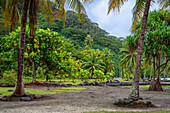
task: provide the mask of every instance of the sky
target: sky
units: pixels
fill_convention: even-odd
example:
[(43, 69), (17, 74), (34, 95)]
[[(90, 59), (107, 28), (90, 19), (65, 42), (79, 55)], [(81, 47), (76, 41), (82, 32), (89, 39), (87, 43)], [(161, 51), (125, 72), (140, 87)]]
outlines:
[[(125, 37), (131, 34), (130, 31), (130, 30), (132, 23), (132, 9), (135, 4), (135, 1), (137, 0), (130, 0), (123, 5), (120, 10), (120, 12), (116, 13), (112, 11), (111, 11), (109, 15), (107, 14), (108, 8), (108, 1), (110, 0), (94, 0), (94, 2), (86, 4), (85, 6), (86, 10), (88, 16), (93, 22), (98, 23), (99, 27), (105, 30), (112, 35), (118, 37)], [(154, 5), (151, 9), (152, 10), (157, 9), (158, 6)]]

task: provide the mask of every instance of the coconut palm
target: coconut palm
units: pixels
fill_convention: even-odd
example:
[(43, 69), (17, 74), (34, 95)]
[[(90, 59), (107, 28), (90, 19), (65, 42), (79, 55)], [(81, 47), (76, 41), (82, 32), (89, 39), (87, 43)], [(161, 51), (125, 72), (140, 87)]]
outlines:
[(104, 68), (105, 66), (104, 71), (105, 76), (107, 72), (115, 71), (114, 68), (114, 62), (112, 60), (112, 56), (115, 54), (112, 54), (110, 50), (108, 48), (104, 48), (103, 51), (103, 53), (102, 58), (105, 65), (104, 64)]
[(93, 40), (90, 35), (87, 35), (87, 36), (84, 41), (86, 46), (87, 46), (88, 50), (90, 45), (91, 47), (93, 43)]
[[(139, 99), (139, 81), (140, 69), (141, 59), (143, 47), (143, 43), (145, 31), (148, 15), (149, 10), (151, 2), (151, 0), (136, 0), (135, 7), (134, 5), (133, 12), (133, 20), (132, 31), (135, 30), (136, 25), (142, 17), (142, 24), (140, 34), (140, 38), (138, 42), (139, 42), (138, 44), (137, 53), (136, 64), (134, 77), (131, 90), (130, 89), (130, 93), (129, 98), (138, 99)], [(116, 11), (120, 11), (120, 7), (128, 0), (109, 0), (109, 8), (108, 12), (109, 14), (111, 10)], [(166, 8), (170, 6), (169, 0), (158, 0), (159, 5), (160, 3), (161, 8)], [(152, 1), (152, 3), (155, 3), (155, 1)], [(143, 17), (142, 15), (143, 13)]]
[(123, 54), (119, 57), (121, 60), (119, 64), (121, 66), (125, 65), (124, 66), (129, 70), (129, 75), (127, 79), (128, 80), (129, 80), (132, 70), (135, 65), (136, 57), (136, 51), (134, 50), (135, 51), (130, 51), (130, 49), (128, 48), (120, 48), (120, 50), (119, 54)]
[[(30, 33), (31, 36), (34, 36), (36, 31), (37, 16), (38, 6), (40, 6), (40, 9), (46, 17), (48, 21), (53, 20), (54, 16), (53, 15), (52, 9), (51, 2), (50, 0), (7, 0), (3, 0), (1, 3), (1, 8), (3, 15), (4, 13), (5, 21), (8, 23), (10, 23), (10, 25), (13, 25), (14, 21), (18, 19), (18, 14), (16, 11), (17, 5), (15, 5), (20, 3), (20, 4), (24, 3), (23, 5), (22, 12), (21, 25), (21, 29), (19, 45), (18, 64), (17, 82), (15, 90), (13, 93), (14, 96), (21, 96), (25, 95), (24, 87), (23, 83), (24, 67), (24, 57), (25, 39), (26, 30), (27, 20), (27, 13), (29, 9), (29, 19), (32, 21), (29, 21)], [(82, 21), (85, 16), (85, 9), (80, 0), (54, 0), (55, 2), (56, 7), (59, 9), (59, 16), (65, 15), (64, 16), (64, 20), (66, 19), (66, 15), (64, 5), (66, 2), (69, 6), (69, 7), (78, 12), (78, 16)], [(85, 3), (93, 0), (83, 0)]]
[(85, 58), (85, 62), (82, 64), (82, 68), (87, 69), (91, 74), (90, 80), (92, 78), (94, 70), (102, 70), (103, 72), (104, 66), (103, 67), (104, 63), (101, 57), (100, 57), (96, 54), (93, 52), (94, 53), (90, 53), (90, 55)]

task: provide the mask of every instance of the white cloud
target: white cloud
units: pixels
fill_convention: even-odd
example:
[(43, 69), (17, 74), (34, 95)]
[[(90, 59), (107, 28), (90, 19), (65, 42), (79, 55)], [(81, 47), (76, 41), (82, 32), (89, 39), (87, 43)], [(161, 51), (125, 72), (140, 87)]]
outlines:
[[(135, 0), (131, 0), (127, 2), (121, 7), (120, 12), (116, 14), (114, 11), (114, 13), (112, 12), (108, 15), (107, 16), (108, 6), (108, 1), (110, 0), (93, 0), (95, 1), (90, 4), (85, 5), (88, 17), (94, 22), (98, 23), (100, 27), (108, 32), (112, 35), (119, 37), (127, 37), (125, 36), (130, 35), (130, 31), (129, 31), (131, 27), (132, 23), (132, 9), (135, 4)], [(150, 9), (153, 10), (159, 6), (155, 5), (157, 6), (154, 5), (154, 7)]]

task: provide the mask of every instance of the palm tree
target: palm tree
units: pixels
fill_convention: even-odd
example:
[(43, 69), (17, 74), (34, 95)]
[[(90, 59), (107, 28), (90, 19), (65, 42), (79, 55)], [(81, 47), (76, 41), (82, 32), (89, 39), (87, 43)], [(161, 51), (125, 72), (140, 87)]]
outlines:
[(114, 70), (114, 62), (112, 61), (112, 57), (113, 55), (109, 49), (108, 48), (104, 48), (106, 49), (103, 49), (103, 53), (102, 58), (105, 65), (104, 64), (104, 68), (105, 66), (104, 71), (105, 76), (107, 72), (115, 71)]
[[(15, 96), (21, 96), (25, 95), (24, 87), (23, 83), (24, 67), (24, 57), (25, 39), (26, 30), (27, 20), (27, 13), (29, 8), (29, 17), (31, 21), (29, 21), (30, 33), (31, 36), (34, 36), (36, 31), (37, 15), (38, 3), (40, 7), (40, 9), (45, 15), (48, 21), (53, 20), (54, 16), (53, 15), (51, 4), (51, 1), (49, 0), (7, 0), (6, 2), (2, 1), (1, 5), (1, 9), (4, 15), (9, 15), (7, 16), (3, 16), (5, 17), (5, 21), (7, 21), (7, 23), (11, 23), (12, 26), (14, 24), (10, 22), (15, 20), (14, 18), (16, 14), (17, 16), (16, 9), (16, 3), (21, 3), (24, 1), (24, 5), (22, 9), (22, 10), (21, 29), (19, 45), (18, 64), (17, 82), (15, 90), (12, 95)], [(66, 15), (64, 5), (66, 3), (74, 10), (78, 12), (78, 16), (82, 21), (85, 16), (85, 9), (80, 0), (59, 0), (55, 0), (56, 6), (58, 7), (59, 11), (59, 16), (64, 15), (64, 20), (66, 19)], [(91, 2), (93, 0), (83, 0), (85, 3), (89, 1)], [(10, 13), (8, 12), (11, 11)], [(12, 4), (14, 5), (11, 5)], [(10, 10), (11, 9), (13, 10)]]
[(82, 68), (89, 70), (90, 73), (91, 71), (91, 75), (90, 80), (92, 78), (94, 70), (102, 70), (102, 72), (104, 68), (103, 64), (104, 66), (103, 60), (100, 58), (102, 57), (100, 57), (93, 52), (94, 53), (90, 53), (90, 55), (85, 58), (85, 62), (82, 64)]
[(128, 80), (129, 80), (132, 70), (132, 69), (135, 65), (136, 57), (136, 51), (134, 50), (135, 51), (130, 51), (129, 48), (120, 48), (120, 50), (119, 54), (123, 54), (119, 57), (121, 60), (119, 64), (121, 66), (125, 65), (126, 68), (129, 69), (129, 75), (127, 79)]
[(86, 46), (87, 46), (88, 50), (90, 45), (91, 47), (93, 43), (93, 37), (92, 39), (90, 35), (87, 35), (87, 36), (84, 41)]
[[(133, 9), (133, 21), (132, 30), (135, 30), (136, 25), (139, 21), (141, 18), (142, 17), (143, 17), (142, 20), (142, 24), (141, 28), (139, 41), (138, 45), (137, 52), (136, 64), (134, 77), (131, 90), (130, 91), (129, 98), (138, 99), (139, 99), (139, 82), (140, 68), (142, 52), (143, 47), (143, 43), (145, 31), (147, 20), (149, 10), (150, 6), (151, 0), (136, 0), (136, 3)], [(108, 12), (109, 14), (111, 10), (116, 11), (114, 10), (120, 11), (120, 7), (128, 0), (109, 0), (109, 8)], [(158, 0), (158, 2), (162, 8), (166, 8), (170, 5), (168, 0)], [(153, 3), (155, 2), (154, 0)], [(143, 16), (142, 15), (143, 12)]]
[(121, 66), (125, 66), (125, 68), (129, 69), (129, 75), (127, 79), (128, 80), (129, 80), (132, 70), (132, 69), (135, 65), (136, 57), (136, 52), (137, 40), (136, 42), (137, 38), (134, 36), (127, 36), (124, 42), (123, 43), (124, 47), (125, 46), (124, 48), (120, 48), (120, 50), (119, 54), (121, 54), (121, 56), (119, 57), (121, 60), (119, 64)]

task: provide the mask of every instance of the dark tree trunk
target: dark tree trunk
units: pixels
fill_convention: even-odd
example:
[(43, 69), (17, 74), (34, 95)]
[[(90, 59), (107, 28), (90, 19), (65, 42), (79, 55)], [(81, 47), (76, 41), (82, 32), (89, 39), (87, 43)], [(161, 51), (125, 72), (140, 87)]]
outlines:
[(127, 79), (127, 82), (130, 78), (131, 72), (131, 68), (129, 71), (129, 75)]
[(124, 74), (123, 65), (122, 68), (122, 80), (124, 78)]
[(12, 14), (11, 23), (10, 28), (10, 32), (14, 31), (13, 30), (13, 27), (15, 27), (15, 17), (14, 19), (15, 15), (16, 5), (17, 0), (14, 0), (12, 4), (13, 5)]
[(48, 75), (46, 75), (46, 81), (48, 81)]
[(139, 83), (140, 69), (141, 59), (143, 47), (144, 33), (145, 35), (146, 26), (148, 15), (149, 10), (150, 6), (150, 4), (151, 0), (146, 0), (146, 3), (143, 17), (142, 22), (142, 27), (141, 29), (139, 42), (137, 52), (136, 64), (134, 77), (131, 90), (130, 91), (129, 98), (135, 99), (139, 99), (140, 95), (139, 97)]
[(155, 55), (153, 55), (153, 78), (152, 79), (148, 90), (152, 90), (154, 86), (155, 82)]
[(24, 67), (24, 56), (25, 40), (26, 29), (27, 19), (27, 13), (29, 4), (29, 0), (25, 0), (23, 11), (22, 15), (21, 24), (20, 40), (19, 44), (19, 48), (18, 61), (18, 69), (17, 78), (17, 82), (15, 90), (12, 95), (15, 96), (21, 96), (25, 95), (24, 85), (23, 83)]
[[(159, 78), (161, 73), (160, 68), (160, 63), (161, 53), (159, 50), (158, 59), (158, 66), (157, 64), (158, 68), (158, 75), (156, 80), (155, 82), (155, 77), (153, 80), (150, 85), (149, 90), (150, 91), (163, 91), (162, 87), (160, 83), (160, 78)], [(155, 72), (154, 71), (154, 73), (155, 73)]]
[(32, 63), (32, 67), (33, 75), (32, 74), (34, 81), (36, 81), (36, 69), (35, 65), (36, 67), (35, 62), (33, 59)]
[[(29, 21), (30, 35), (33, 40), (35, 37), (37, 26), (37, 15), (38, 9), (37, 11), (39, 2), (38, 0), (37, 1), (33, 0), (30, 0), (29, 17), (30, 23)], [(36, 79), (36, 65), (33, 57), (32, 62), (32, 66), (33, 76), (34, 82)], [(32, 51), (34, 51), (34, 42), (32, 46)]]

